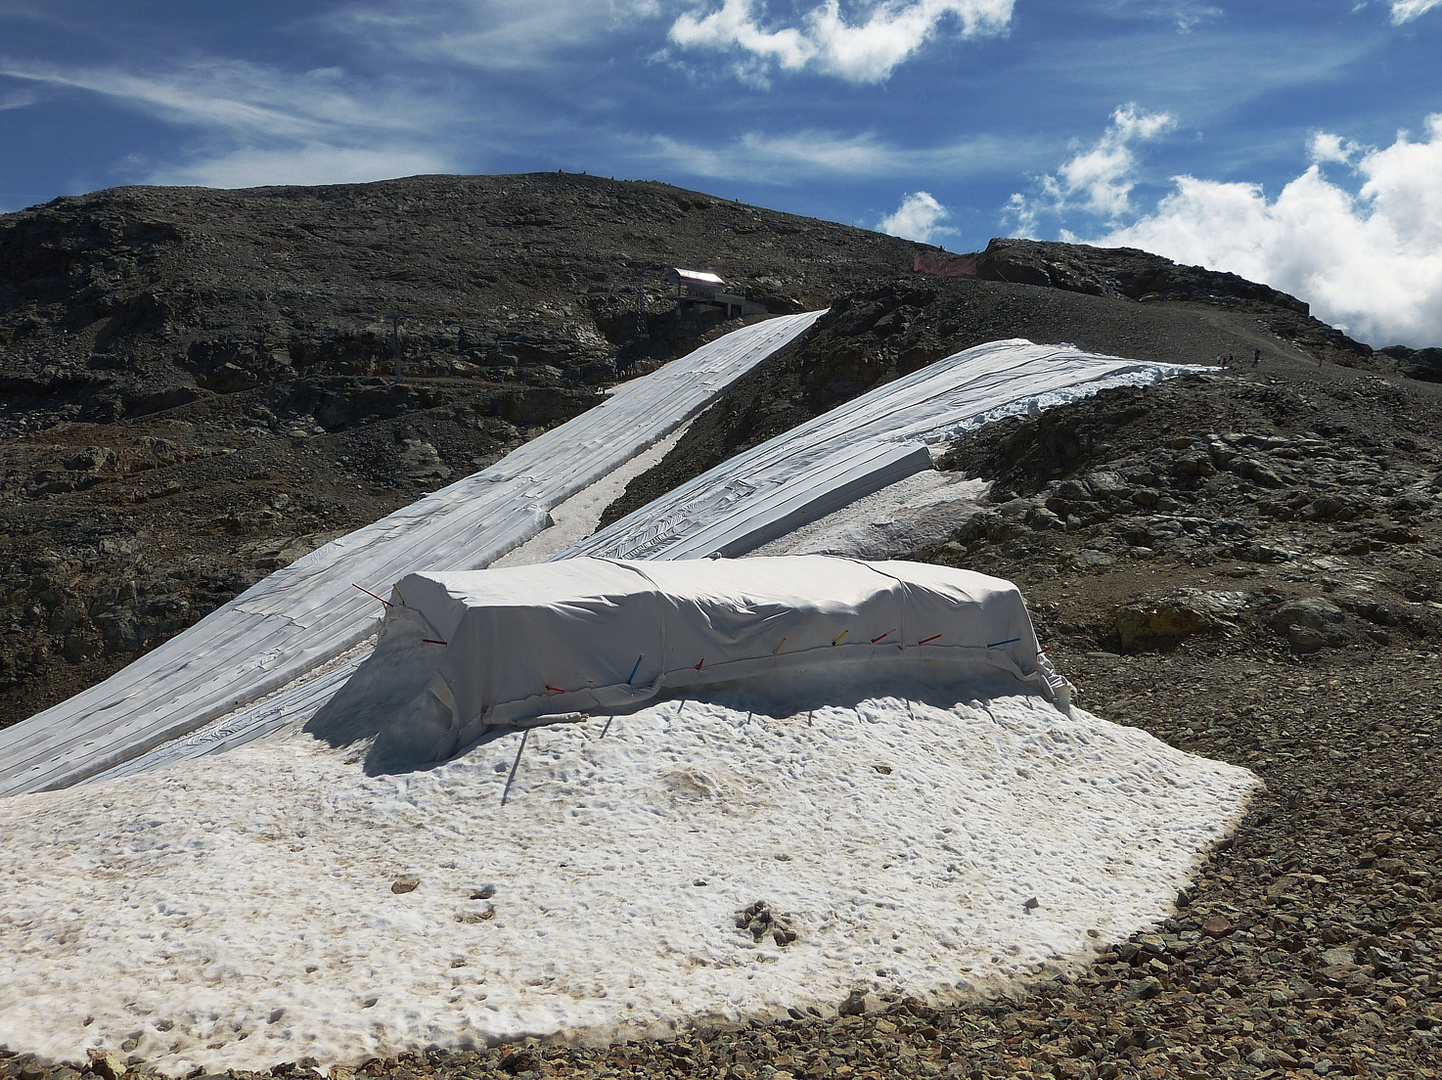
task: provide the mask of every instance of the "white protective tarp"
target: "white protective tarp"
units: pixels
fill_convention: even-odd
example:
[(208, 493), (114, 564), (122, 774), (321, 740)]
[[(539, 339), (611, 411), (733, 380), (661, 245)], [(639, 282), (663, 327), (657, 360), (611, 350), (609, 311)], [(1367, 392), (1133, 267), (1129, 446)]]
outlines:
[(421, 637), (436, 648), (436, 668), (428, 688), (380, 734), (375, 759), (385, 767), (445, 759), (490, 731), (594, 713), (631, 711), (666, 693), (775, 675), (898, 663), (976, 664), (1005, 672), (1066, 709), (1070, 689), (1041, 653), (1020, 592), (1013, 583), (966, 570), (907, 562), (870, 562), (824, 555), (650, 563), (589, 558), (467, 573), (415, 573), (396, 584), (384, 635)]
[(558, 555), (557, 559), (583, 555), (652, 560), (691, 559), (715, 554), (737, 556), (931, 465), (928, 448), (954, 439), (961, 433), (1003, 416), (1073, 401), (1115, 385), (1148, 385), (1192, 368), (1093, 354), (1068, 346), (1039, 345), (1013, 338), (967, 349), (880, 387), (725, 462)]
[(65, 786), (115, 768), (257, 701), (321, 667), (375, 631), (378, 605), (354, 585), (381, 590), (415, 568), (470, 569), (485, 566), (549, 525), (549, 510), (615, 469), (680, 425), (760, 362), (808, 329), (820, 311), (768, 320), (727, 335), (641, 379), (626, 383), (602, 404), (536, 438), (496, 464), (319, 549), (274, 574), (99, 685), (0, 733), (0, 796)]
[[(363, 640), (374, 630), (377, 606), (348, 583), (380, 587), (412, 570), (482, 567), (545, 526), (546, 512), (672, 430), (766, 356), (804, 331), (819, 312), (741, 330), (622, 389), (612, 401), (533, 441), (479, 475), (435, 494), (307, 558), (332, 558), (336, 546), (350, 549), (348, 562), (305, 568), (306, 559), (277, 574), (209, 619), (101, 685), (0, 735), (0, 795), (131, 773), (225, 750), (311, 719), (365, 658)], [(928, 447), (996, 417), (1077, 399), (1111, 384), (1148, 384), (1188, 368), (1084, 353), (1072, 348), (1006, 340), (966, 351), (885, 386), (729, 461), (564, 553), (661, 560), (743, 552), (928, 466)], [(269, 599), (273, 613), (244, 601)]]

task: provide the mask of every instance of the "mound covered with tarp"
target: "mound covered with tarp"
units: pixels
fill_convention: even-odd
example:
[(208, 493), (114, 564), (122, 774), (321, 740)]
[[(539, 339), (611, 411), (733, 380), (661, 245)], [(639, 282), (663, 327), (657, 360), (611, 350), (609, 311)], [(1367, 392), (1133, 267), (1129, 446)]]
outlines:
[[(959, 569), (898, 561), (872, 562), (824, 556), (650, 562), (581, 558), (540, 565), (455, 573), (414, 573), (396, 583), (383, 638), (434, 646), (435, 668), (428, 687), (380, 733), (375, 760), (408, 763), (442, 760), (490, 731), (637, 708), (668, 692), (843, 666), (914, 664), (977, 665), (1006, 672), (1065, 710), (1071, 689), (1042, 655), (1021, 595), (1011, 582)], [(384, 639), (377, 657), (389, 653)]]

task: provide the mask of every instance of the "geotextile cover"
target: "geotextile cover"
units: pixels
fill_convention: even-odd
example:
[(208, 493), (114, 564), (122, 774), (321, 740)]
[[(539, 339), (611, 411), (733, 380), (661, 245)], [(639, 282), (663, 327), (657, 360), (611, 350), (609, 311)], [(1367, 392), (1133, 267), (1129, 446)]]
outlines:
[(1013, 583), (962, 569), (898, 561), (875, 562), (828, 556), (783, 557), (646, 562), (591, 558), (474, 572), (413, 573), (397, 583), (387, 615), (388, 631), (418, 635), (436, 649), (436, 667), (428, 689), (395, 723), (416, 727), (429, 760), (441, 760), (493, 729), (535, 725), (587, 714), (630, 711), (667, 692), (839, 665), (915, 663), (976, 664), (1005, 671), (1066, 710), (1071, 688), (1042, 655), (1020, 592)]

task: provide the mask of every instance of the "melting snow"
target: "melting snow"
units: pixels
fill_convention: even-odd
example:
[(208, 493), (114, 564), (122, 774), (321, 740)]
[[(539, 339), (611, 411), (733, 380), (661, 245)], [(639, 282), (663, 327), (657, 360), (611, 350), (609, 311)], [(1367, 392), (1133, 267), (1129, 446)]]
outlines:
[[(0, 801), (0, 833), (6, 837), (0, 936), (0, 1029), (9, 1045), (65, 1060), (136, 1038), (136, 1053), (163, 1071), (262, 1067), (308, 1055), (330, 1063), (433, 1045), (457, 1046), (531, 1034), (590, 1040), (667, 1031), (706, 1018), (782, 1015), (787, 1007), (831, 1009), (856, 986), (943, 998), (996, 988), (1087, 960), (1092, 946), (1164, 917), (1202, 849), (1229, 831), (1256, 779), (1245, 770), (1178, 752), (1142, 733), (1017, 692), (1019, 684), (973, 671), (968, 682), (873, 686), (765, 684), (706, 700), (666, 701), (634, 714), (538, 729), (501, 736), (432, 771), (366, 778), (358, 743), (332, 748), (302, 733), (131, 778)], [(735, 914), (762, 899), (797, 932), (785, 947), (737, 928)]]

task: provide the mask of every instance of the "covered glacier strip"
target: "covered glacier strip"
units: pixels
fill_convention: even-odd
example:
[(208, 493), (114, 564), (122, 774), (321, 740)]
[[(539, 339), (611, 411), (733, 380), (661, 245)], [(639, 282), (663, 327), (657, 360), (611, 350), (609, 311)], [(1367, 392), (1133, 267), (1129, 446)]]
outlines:
[(930, 449), (988, 421), (1036, 407), (1043, 408), (1081, 398), (1113, 385), (1149, 385), (1190, 368), (1093, 354), (1068, 346), (1037, 345), (1023, 339), (1009, 339), (967, 349), (882, 386), (727, 461), (557, 555), (556, 559), (580, 556), (662, 560), (741, 555), (872, 492), (931, 467)]
[[(118, 767), (254, 703), (253, 722), (287, 715), (283, 702), (261, 700), (332, 661), (376, 631), (378, 604), (352, 585), (383, 589), (416, 569), (453, 570), (482, 568), (549, 525), (551, 508), (606, 475), (679, 426), (763, 360), (807, 330), (821, 311), (769, 320), (738, 330), (620, 389), (604, 403), (526, 444), (498, 463), (321, 548), (272, 575), (107, 680), (0, 733), (0, 796), (67, 786)], [(321, 701), (344, 677), (331, 664), (322, 674)], [(317, 686), (292, 688), (313, 709)]]

